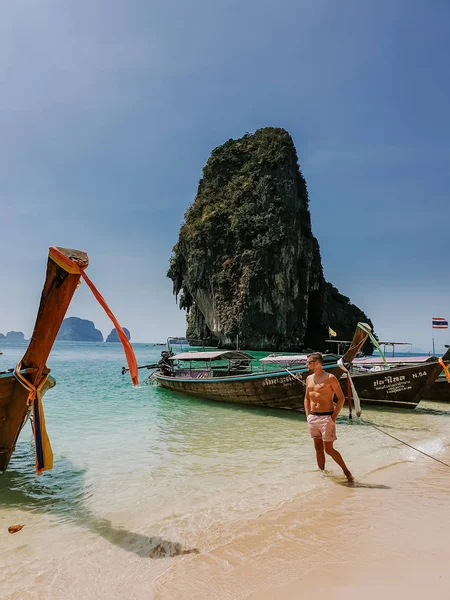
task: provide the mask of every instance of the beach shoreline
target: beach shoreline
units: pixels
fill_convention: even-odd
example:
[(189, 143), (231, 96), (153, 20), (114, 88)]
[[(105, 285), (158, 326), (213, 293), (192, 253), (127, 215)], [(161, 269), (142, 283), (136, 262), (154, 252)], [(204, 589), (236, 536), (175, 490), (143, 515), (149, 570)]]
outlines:
[[(302, 597), (347, 599), (360, 598), (420, 598), (428, 591), (438, 598), (447, 598), (450, 590), (447, 562), (450, 527), (448, 523), (448, 484), (450, 469), (418, 454), (412, 458), (383, 467), (357, 478), (356, 486), (349, 486), (337, 468), (332, 466), (326, 475), (316, 471), (312, 475), (328, 485), (299, 495), (243, 523), (228, 542), (210, 546), (207, 533), (199, 544), (200, 553), (157, 560), (136, 557), (112, 547), (105, 541), (90, 534), (88, 543), (95, 551), (97, 568), (93, 567), (91, 548), (84, 559), (77, 554), (70, 570), (63, 574), (60, 558), (65, 554), (65, 543), (83, 535), (72, 526), (61, 524), (56, 527), (50, 518), (38, 522), (36, 514), (21, 533), (6, 538), (31, 559), (31, 539), (35, 548), (50, 543), (52, 547), (52, 563), (57, 573), (63, 576), (60, 581), (43, 565), (37, 572), (31, 588), (20, 591), (20, 564), (9, 584), (4, 579), (1, 586), (5, 600), (32, 599), (55, 600), (61, 597), (94, 599), (109, 598), (172, 600), (191, 598), (198, 600), (294, 600)], [(450, 452), (448, 447), (436, 457), (450, 463)], [(1, 519), (4, 527), (13, 523), (5, 512)], [(82, 567), (87, 573), (86, 581), (81, 575)], [(127, 574), (127, 563), (132, 570)]]
[[(362, 483), (369, 486), (386, 485), (392, 489), (387, 491), (375, 488), (356, 488), (355, 501), (361, 500), (371, 489), (376, 492), (382, 491), (381, 495), (371, 496), (366, 505), (360, 503), (359, 514), (354, 516), (359, 524), (359, 531), (363, 533), (364, 541), (355, 540), (354, 544), (358, 549), (358, 556), (354, 555), (353, 544), (344, 543), (341, 548), (339, 536), (330, 525), (330, 531), (323, 532), (322, 542), (335, 548), (336, 560), (326, 559), (287, 585), (276, 585), (248, 596), (248, 600), (296, 599), (303, 595), (309, 595), (314, 598), (352, 599), (399, 598), (418, 599), (430, 593), (439, 598), (448, 598), (450, 593), (450, 577), (448, 573), (448, 539), (450, 532), (446, 502), (445, 478), (450, 476), (450, 470), (430, 462), (425, 465), (410, 463), (395, 465), (368, 475)], [(427, 480), (434, 488), (428, 498), (416, 498), (413, 493), (414, 479), (420, 479), (422, 486)], [(390, 496), (385, 509), (376, 510), (374, 504), (383, 501), (385, 496)], [(440, 481), (443, 487), (436, 493), (436, 481)], [(345, 553), (350, 552), (350, 559), (346, 558)]]
[[(447, 546), (448, 469), (378, 431), (372, 425), (449, 463), (450, 424), (448, 404), (422, 403), (414, 410), (364, 408), (364, 418), (349, 420), (345, 411), (339, 418), (337, 447), (362, 487), (348, 488), (338, 467), (327, 460), (328, 476), (318, 472), (305, 416), (196, 400), (152, 386), (132, 387), (120, 373), (123, 357), (119, 346), (56, 342), (50, 362), (58, 386), (45, 395), (46, 420), (55, 456), (54, 470), (37, 478), (34, 469), (34, 449), (30, 427), (25, 427), (8, 470), (0, 479), (0, 597), (4, 600), (152, 600), (200, 599), (235, 600), (298, 597), (303, 589), (315, 597), (345, 590), (346, 598), (356, 589), (364, 597), (390, 578), (394, 587), (396, 575), (407, 565), (415, 565), (415, 587), (421, 590), (418, 577), (422, 574), (442, 596), (446, 583), (438, 571)], [(140, 363), (157, 360), (160, 348), (135, 347)], [(20, 358), (22, 345), (9, 346), (7, 356), (0, 357), (5, 368)], [(21, 524), (25, 528), (11, 536), (8, 527)], [(409, 579), (401, 575), (405, 587)]]
[[(328, 477), (335, 484), (332, 489), (318, 490), (302, 498), (295, 498), (276, 511), (271, 511), (246, 526), (239, 536), (230, 543), (196, 557), (189, 558), (175, 565), (156, 580), (154, 587), (155, 600), (164, 600), (191, 597), (198, 599), (295, 600), (302, 597), (343, 599), (364, 598), (418, 598), (430, 592), (438, 598), (450, 597), (450, 578), (448, 571), (448, 539), (450, 532), (448, 517), (448, 481), (450, 469), (418, 454), (417, 460), (397, 463), (374, 471), (358, 480), (355, 486), (348, 486), (335, 469)], [(439, 458), (450, 462), (449, 448)]]

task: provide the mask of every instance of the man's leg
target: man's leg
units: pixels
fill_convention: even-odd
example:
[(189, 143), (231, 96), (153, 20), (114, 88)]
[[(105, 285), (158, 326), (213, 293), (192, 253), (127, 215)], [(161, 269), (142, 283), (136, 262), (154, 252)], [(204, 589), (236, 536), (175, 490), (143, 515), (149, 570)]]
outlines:
[(323, 442), (326, 454), (328, 454), (342, 469), (349, 482), (350, 481), (353, 481), (353, 477), (351, 473), (347, 467), (341, 455), (333, 446), (334, 442)]
[(325, 458), (324, 443), (321, 438), (314, 438), (314, 444), (316, 452), (316, 458), (319, 469), (323, 471), (325, 467)]

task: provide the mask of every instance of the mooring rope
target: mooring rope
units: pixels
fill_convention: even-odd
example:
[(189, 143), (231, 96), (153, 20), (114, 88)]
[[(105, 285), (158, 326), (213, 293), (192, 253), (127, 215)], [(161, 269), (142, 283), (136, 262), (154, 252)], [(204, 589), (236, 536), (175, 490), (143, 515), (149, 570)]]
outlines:
[(450, 464), (447, 463), (437, 458), (432, 456), (421, 450), (402, 440), (388, 433), (372, 423), (372, 422), (361, 419), (362, 422), (373, 427), (373, 428), (382, 433), (412, 449), (437, 462), (441, 464), (450, 468)]
[(299, 377), (295, 374), (290, 371), (288, 370), (290, 369), (285, 368), (286, 372), (287, 372), (293, 377), (299, 381), (304, 387), (306, 387), (306, 383)]

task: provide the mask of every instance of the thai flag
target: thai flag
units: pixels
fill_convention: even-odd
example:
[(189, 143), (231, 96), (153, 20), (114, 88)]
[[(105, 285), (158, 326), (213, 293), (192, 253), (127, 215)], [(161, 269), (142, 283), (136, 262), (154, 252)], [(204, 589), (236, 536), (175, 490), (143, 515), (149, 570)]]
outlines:
[(448, 320), (447, 320), (443, 318), (437, 318), (433, 317), (432, 320), (432, 328), (435, 329), (447, 329), (448, 327)]

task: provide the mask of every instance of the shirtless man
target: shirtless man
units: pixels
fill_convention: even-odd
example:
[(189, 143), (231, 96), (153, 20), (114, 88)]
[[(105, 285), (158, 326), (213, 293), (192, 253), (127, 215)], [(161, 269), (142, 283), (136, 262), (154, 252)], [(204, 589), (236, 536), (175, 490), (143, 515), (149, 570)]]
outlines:
[[(354, 480), (341, 455), (332, 445), (337, 438), (335, 422), (345, 402), (345, 398), (338, 381), (334, 375), (326, 373), (323, 368), (323, 358), (319, 352), (308, 355), (307, 366), (314, 373), (306, 378), (306, 391), (304, 404), (309, 430), (315, 446), (317, 463), (322, 471), (325, 467), (325, 453), (332, 457), (342, 469), (349, 482), (353, 482)], [(333, 400), (335, 393), (338, 400), (335, 407)]]

